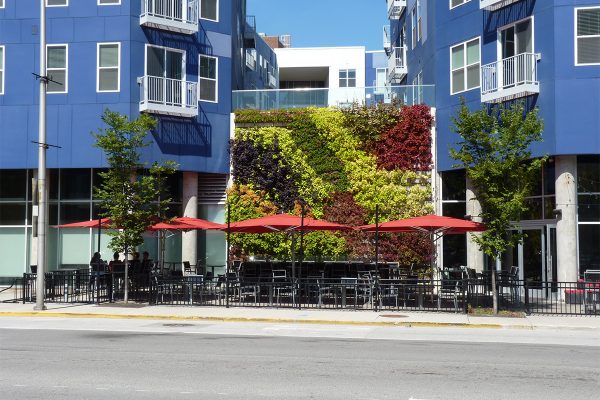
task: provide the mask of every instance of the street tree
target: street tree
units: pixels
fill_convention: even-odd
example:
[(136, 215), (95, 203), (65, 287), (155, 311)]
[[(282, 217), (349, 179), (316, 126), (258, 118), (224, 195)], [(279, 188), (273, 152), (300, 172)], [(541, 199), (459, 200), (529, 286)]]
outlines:
[[(99, 174), (102, 179), (101, 185), (95, 188), (95, 194), (102, 202), (101, 216), (111, 219), (114, 229), (109, 232), (111, 239), (109, 246), (113, 251), (124, 253), (127, 273), (127, 261), (129, 253), (143, 243), (143, 233), (156, 221), (166, 219), (170, 198), (167, 193), (166, 180), (178, 167), (173, 161), (155, 162), (149, 166), (141, 161), (141, 151), (150, 144), (146, 139), (148, 132), (155, 127), (156, 121), (146, 114), (141, 114), (139, 118), (132, 120), (117, 112), (106, 110), (101, 118), (106, 127), (93, 134), (96, 140), (95, 146), (103, 150), (107, 158), (108, 170)], [(126, 285), (125, 292), (125, 302), (129, 299)], [(125, 284), (129, 280), (125, 277)]]
[[(539, 118), (537, 109), (526, 111), (523, 102), (515, 102), (509, 105), (494, 106), (491, 110), (484, 108), (471, 112), (462, 99), (460, 110), (453, 119), (455, 133), (461, 136), (456, 148), (450, 148), (450, 156), (458, 162), (455, 167), (464, 168), (473, 185), (476, 199), (481, 204), (481, 219), (488, 229), (480, 235), (474, 235), (473, 240), (483, 252), (495, 260), (509, 248), (513, 248), (523, 240), (523, 234), (511, 231), (514, 221), (518, 221), (528, 209), (526, 198), (532, 194), (533, 187), (546, 157), (531, 159), (531, 144), (542, 140), (543, 121)], [(495, 295), (495, 310), (498, 297)]]

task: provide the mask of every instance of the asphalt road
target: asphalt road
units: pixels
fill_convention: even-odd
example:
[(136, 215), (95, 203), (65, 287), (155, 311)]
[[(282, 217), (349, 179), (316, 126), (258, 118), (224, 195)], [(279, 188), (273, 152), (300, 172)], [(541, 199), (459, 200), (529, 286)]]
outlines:
[(0, 318), (0, 399), (306, 399), (597, 399), (600, 392), (600, 349), (597, 332), (533, 332), (429, 328), (379, 328), (336, 326), (311, 326), (154, 321)]

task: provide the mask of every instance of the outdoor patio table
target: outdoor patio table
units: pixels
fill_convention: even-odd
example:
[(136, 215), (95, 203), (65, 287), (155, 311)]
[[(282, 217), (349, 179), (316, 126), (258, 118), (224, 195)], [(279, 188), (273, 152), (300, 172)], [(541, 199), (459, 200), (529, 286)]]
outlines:
[(356, 309), (357, 303), (357, 290), (358, 278), (341, 278), (341, 298), (342, 308), (346, 307), (347, 288), (348, 289), (354, 290), (354, 305)]

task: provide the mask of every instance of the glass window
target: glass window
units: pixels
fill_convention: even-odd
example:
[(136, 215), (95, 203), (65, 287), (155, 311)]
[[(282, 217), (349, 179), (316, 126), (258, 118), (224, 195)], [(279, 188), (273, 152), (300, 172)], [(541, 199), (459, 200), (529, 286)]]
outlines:
[(465, 170), (457, 170), (455, 171), (448, 171), (442, 173), (442, 200), (449, 200), (466, 201), (466, 185)]
[(345, 69), (339, 71), (339, 87), (356, 87), (356, 70), (354, 69)]
[(0, 172), (0, 201), (18, 201), (22, 200), (25, 201), (26, 197), (28, 181), (27, 180), (27, 170), (16, 170), (2, 169)]
[(454, 94), (468, 90), (474, 89), (480, 86), (480, 38), (476, 39), (451, 47), (451, 93)]
[(57, 6), (68, 6), (68, 0), (46, 0), (46, 5), (50, 7)]
[(600, 7), (593, 7), (595, 8), (576, 9), (577, 20), (576, 29), (576, 65), (591, 65), (600, 64)]
[(200, 18), (214, 21), (218, 21), (219, 0), (200, 0)]
[(596, 195), (580, 194), (578, 197), (578, 220), (581, 222), (596, 222), (600, 223), (600, 195)]
[(0, 94), (4, 94), (4, 67), (5, 62), (4, 59), (4, 46), (0, 46)]
[(68, 89), (68, 45), (47, 45), (47, 62), (46, 75), (52, 80), (48, 82), (47, 89), (48, 93), (67, 93)]
[(218, 59), (215, 57), (204, 55), (200, 55), (200, 67), (199, 65), (200, 72), (199, 77), (200, 75), (200, 101), (217, 102), (218, 100)]
[(86, 200), (90, 199), (90, 183), (91, 178), (89, 169), (61, 169), (60, 186), (60, 192), (61, 200)]
[(417, 12), (416, 7), (412, 9), (411, 16), (411, 25), (412, 31), (411, 29), (412, 45), (413, 50), (416, 46), (418, 38), (417, 37)]
[(24, 225), (26, 218), (26, 202), (20, 203), (0, 203), (0, 225)]
[(121, 4), (121, 0), (98, 0), (98, 5), (117, 5)]
[(59, 223), (63, 224), (90, 220), (90, 203), (60, 203), (60, 214)]
[(97, 79), (97, 92), (115, 92), (120, 90), (120, 43), (109, 43), (101, 44), (98, 44), (97, 66), (98, 68)]
[(450, 7), (451, 9), (458, 6), (462, 5), (470, 1), (471, 0), (450, 0)]
[(4, 2), (4, 0), (0, 0), (0, 8), (4, 8), (5, 7)]
[(600, 246), (597, 245), (600, 243), (600, 224), (579, 224), (579, 259), (580, 273), (582, 274), (587, 270), (600, 270)]
[(578, 183), (578, 193), (600, 193), (600, 156), (578, 156), (578, 165), (577, 169)]

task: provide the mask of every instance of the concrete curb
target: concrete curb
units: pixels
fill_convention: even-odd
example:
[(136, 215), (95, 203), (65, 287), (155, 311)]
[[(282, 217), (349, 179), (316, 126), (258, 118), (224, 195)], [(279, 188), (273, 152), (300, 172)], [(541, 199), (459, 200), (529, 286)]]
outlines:
[(29, 312), (0, 312), (0, 317), (35, 317), (58, 318), (93, 318), (116, 319), (161, 320), (198, 321), (233, 322), (278, 323), (284, 324), (285, 323), (323, 325), (373, 326), (402, 327), (435, 327), (458, 328), (483, 329), (522, 329), (531, 330), (535, 328), (528, 325), (507, 325), (488, 323), (472, 323), (432, 322), (406, 321), (352, 321), (330, 320), (279, 318), (237, 317), (184, 316), (170, 315), (150, 315), (128, 314), (86, 313), (42, 312), (31, 311)]

